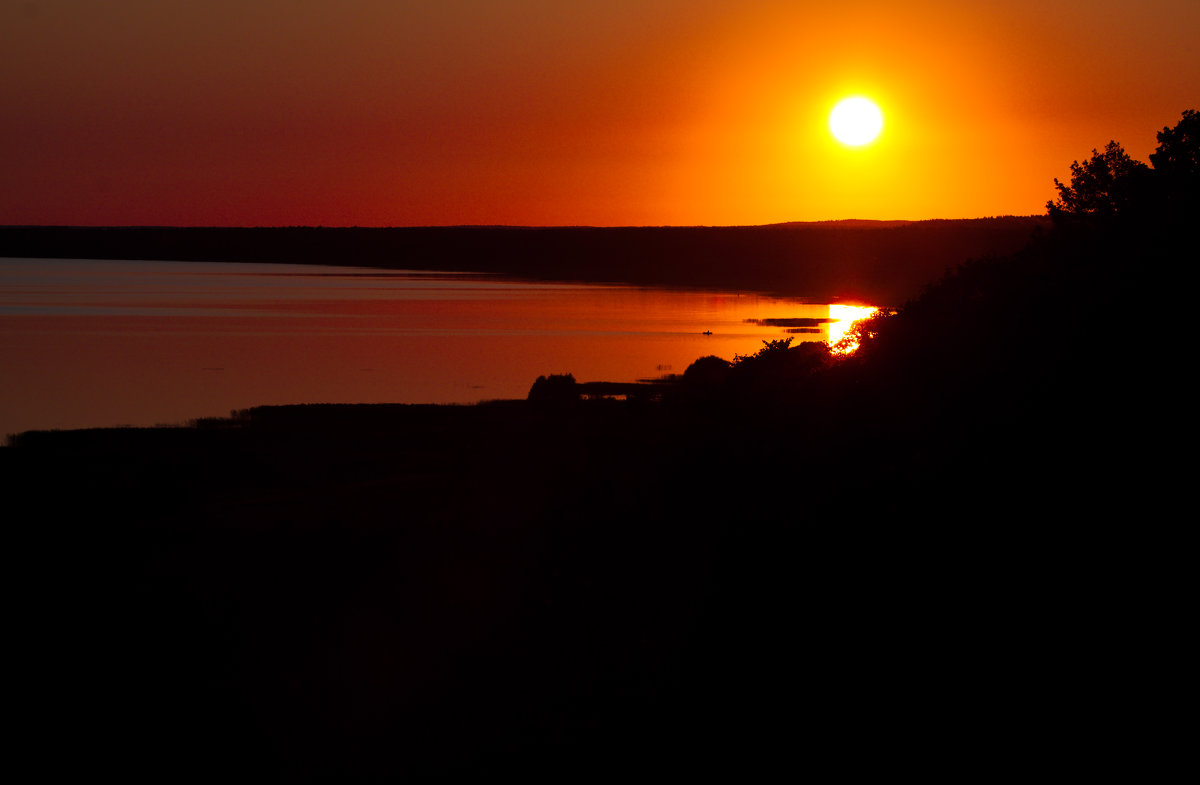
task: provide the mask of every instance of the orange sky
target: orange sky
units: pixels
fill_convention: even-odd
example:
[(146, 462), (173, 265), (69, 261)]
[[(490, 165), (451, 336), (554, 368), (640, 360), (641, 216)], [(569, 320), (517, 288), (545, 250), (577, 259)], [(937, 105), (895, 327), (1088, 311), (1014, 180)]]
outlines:
[[(332, 225), (514, 224), (529, 225), (722, 225), (847, 218), (947, 218), (1040, 213), (1072, 161), (1115, 138), (1142, 161), (1155, 147), (1155, 132), (1200, 104), (1200, 3), (1195, 0), (948, 2), (742, 2), (735, 0), (116, 0), (5, 0), (0, 5), (0, 224)], [(836, 100), (853, 92), (874, 97), (885, 113), (885, 131), (877, 143), (861, 149), (840, 148), (827, 133), (826, 118)]]

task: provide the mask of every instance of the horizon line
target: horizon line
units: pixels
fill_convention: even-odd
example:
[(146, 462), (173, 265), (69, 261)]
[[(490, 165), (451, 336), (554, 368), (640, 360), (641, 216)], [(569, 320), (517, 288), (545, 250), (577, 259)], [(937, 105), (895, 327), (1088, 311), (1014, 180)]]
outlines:
[(361, 229), (372, 230), (435, 229), (513, 229), (517, 230), (568, 229), (606, 230), (625, 229), (745, 229), (818, 226), (836, 224), (878, 224), (897, 225), (938, 222), (978, 221), (1014, 218), (1020, 219), (1047, 218), (1046, 213), (1017, 215), (1013, 214), (990, 215), (967, 218), (875, 219), (846, 218), (805, 221), (789, 221), (760, 224), (632, 224), (610, 225), (576, 224), (442, 224), (386, 225), (264, 224), (199, 224), (193, 225), (171, 224), (0, 224), (0, 229), (169, 229), (192, 230), (212, 229), (227, 230), (270, 230), (293, 229), (332, 230)]

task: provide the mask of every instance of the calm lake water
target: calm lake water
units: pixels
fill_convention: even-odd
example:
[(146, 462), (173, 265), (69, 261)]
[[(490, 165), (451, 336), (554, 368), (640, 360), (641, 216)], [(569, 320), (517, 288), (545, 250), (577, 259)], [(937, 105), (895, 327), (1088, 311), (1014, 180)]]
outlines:
[[(517, 282), (486, 276), (338, 267), (217, 263), (0, 259), (0, 435), (34, 429), (170, 424), (258, 405), (323, 402), (467, 403), (500, 398), (523, 398), (538, 375), (570, 372), (580, 381), (631, 381), (682, 372), (698, 357), (713, 354), (726, 358), (757, 351), (764, 341), (793, 335), (798, 341), (835, 338), (861, 310), (751, 294), (649, 289), (623, 286)], [(800, 334), (764, 322), (783, 319), (827, 320)]]

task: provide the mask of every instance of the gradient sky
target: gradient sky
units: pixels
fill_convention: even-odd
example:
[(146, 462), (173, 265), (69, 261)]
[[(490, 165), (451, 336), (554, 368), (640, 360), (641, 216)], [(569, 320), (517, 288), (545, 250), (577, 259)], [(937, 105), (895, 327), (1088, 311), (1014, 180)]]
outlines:
[[(0, 0), (0, 224), (335, 225), (517, 224), (522, 225), (726, 225), (848, 218), (915, 219), (1041, 213), (1070, 164), (1114, 138), (1141, 161), (1155, 148), (1155, 133), (1200, 103), (1200, 1), (1014, 0), (1007, 2), (753, 2), (710, 0)], [(872, 96), (886, 113), (884, 135), (866, 149), (841, 148), (827, 133), (826, 118), (835, 101), (851, 93)]]

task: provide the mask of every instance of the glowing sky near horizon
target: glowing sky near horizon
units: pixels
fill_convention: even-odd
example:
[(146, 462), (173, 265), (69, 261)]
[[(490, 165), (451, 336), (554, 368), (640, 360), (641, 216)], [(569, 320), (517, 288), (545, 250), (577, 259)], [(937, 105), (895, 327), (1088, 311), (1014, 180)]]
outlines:
[[(911, 219), (1041, 213), (1070, 164), (1114, 138), (1141, 161), (1155, 148), (1155, 133), (1200, 103), (1200, 4), (1193, 0), (1091, 0), (980, 2), (741, 3), (734, 0), (488, 0), (172, 0), (6, 0), (0, 3), (0, 169), (0, 224), (343, 225), (507, 224), (538, 225), (729, 225), (846, 218)], [(870, 96), (887, 117), (887, 133), (862, 149), (840, 146), (828, 133), (829, 110), (848, 94)]]

